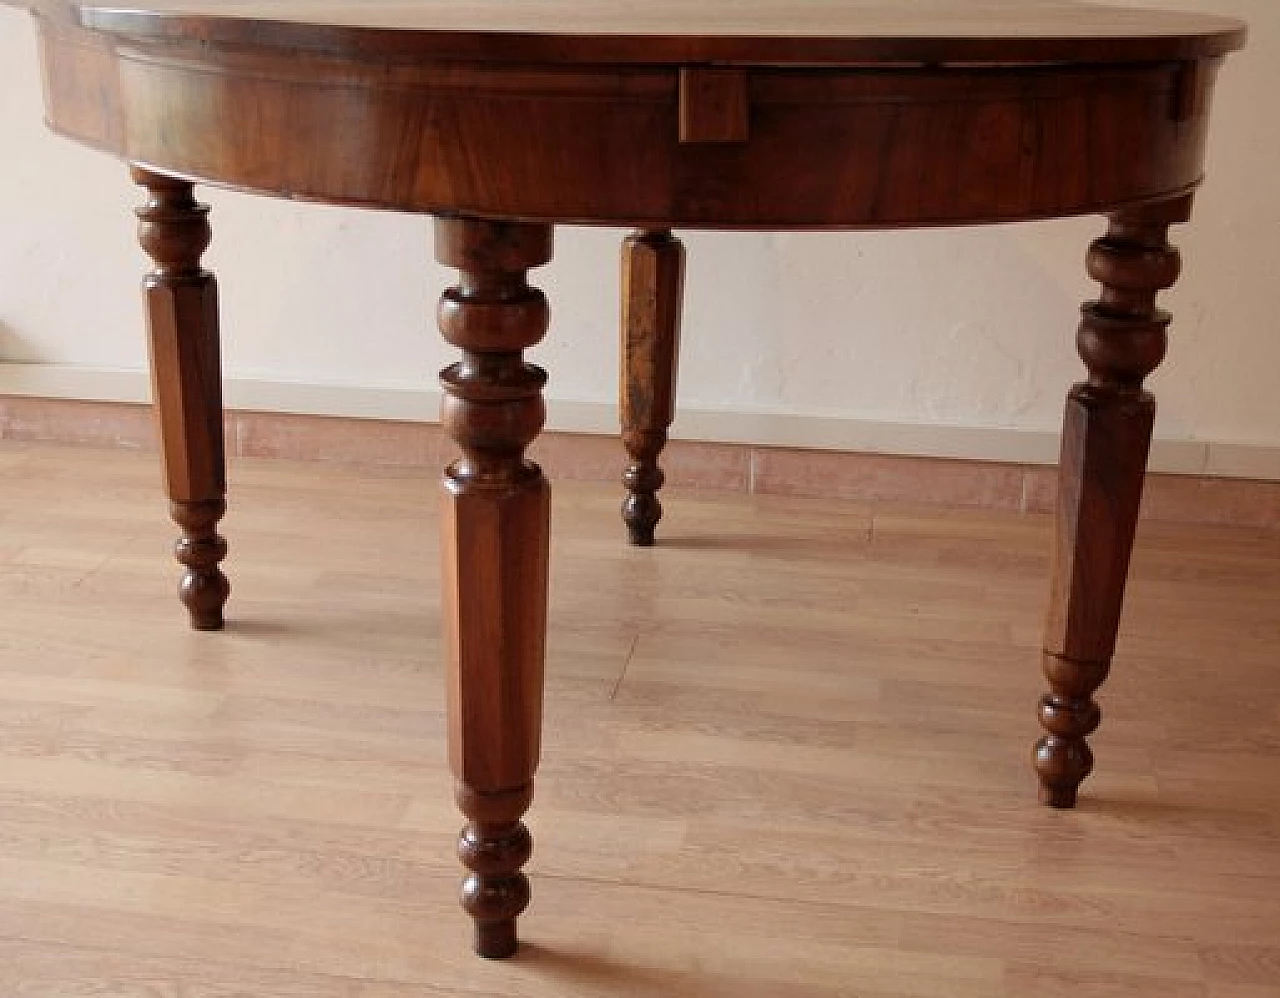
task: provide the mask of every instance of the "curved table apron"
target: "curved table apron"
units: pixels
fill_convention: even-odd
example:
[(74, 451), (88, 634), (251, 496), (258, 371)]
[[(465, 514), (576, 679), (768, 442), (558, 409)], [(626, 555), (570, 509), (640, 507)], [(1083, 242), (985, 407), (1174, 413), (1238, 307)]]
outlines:
[[(1118, 27), (1101, 11), (1071, 13), (1058, 35), (1041, 24), (981, 25), (949, 33), (875, 26), (893, 15), (850, 4), (844, 23), (824, 31), (696, 33), (673, 13), (671, 31), (559, 33), (501, 25), (333, 24), (267, 17), (306, 3), (237, 3), (234, 18), (175, 1), (169, 15), (70, 7), (37, 2), (48, 121), (56, 131), (128, 161), (150, 197), (139, 211), (143, 245), (156, 264), (146, 283), (154, 383), (183, 577), (181, 594), (198, 629), (220, 628), (229, 591), (218, 524), (226, 507), (215, 281), (199, 263), (210, 237), (206, 208), (194, 201), (193, 180), (294, 199), (436, 214), (437, 256), (461, 275), (440, 303), (439, 326), (463, 359), (444, 372), (444, 422), (462, 454), (445, 472), (444, 563), (452, 763), (467, 824), (460, 841), (464, 906), (476, 921), (478, 952), (499, 957), (516, 951), (515, 921), (530, 899), (522, 868), (532, 848), (524, 825), (539, 749), (546, 608), (549, 490), (540, 470), (522, 456), (542, 427), (544, 373), (522, 358), (547, 330), (548, 304), (525, 275), (551, 258), (553, 222), (639, 226), (624, 252), (624, 429), (634, 460), (628, 479), (635, 522), (659, 516), (657, 460), (670, 420), (683, 259), (671, 227), (778, 229), (943, 226), (1106, 212), (1111, 224), (1089, 251), (1087, 268), (1103, 289), (1085, 308), (1077, 342), (1089, 376), (1069, 391), (1064, 429), (1055, 555), (1043, 664), (1050, 688), (1038, 707), (1045, 733), (1033, 752), (1044, 803), (1067, 808), (1094, 764), (1086, 739), (1101, 719), (1093, 697), (1112, 659), (1155, 409), (1142, 381), (1163, 359), (1169, 318), (1154, 302), (1180, 271), (1166, 232), (1189, 217), (1192, 190), (1200, 183), (1213, 79), (1222, 57), (1244, 41), (1237, 21), (1133, 13)], [(767, 8), (785, 24), (792, 5)]]

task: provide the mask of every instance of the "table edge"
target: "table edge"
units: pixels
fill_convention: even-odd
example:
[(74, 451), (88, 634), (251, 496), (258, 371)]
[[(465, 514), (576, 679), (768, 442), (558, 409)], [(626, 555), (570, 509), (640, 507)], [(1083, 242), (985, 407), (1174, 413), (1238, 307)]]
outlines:
[(1218, 25), (1211, 31), (1145, 35), (1000, 37), (883, 36), (842, 38), (819, 36), (762, 37), (757, 36), (557, 34), (469, 31), (430, 31), (335, 25), (212, 14), (171, 14), (53, 0), (29, 0), (36, 13), (62, 11), (73, 23), (102, 34), (154, 41), (197, 40), (205, 43), (291, 49), (322, 54), (512, 62), (602, 63), (642, 65), (709, 63), (821, 67), (906, 64), (963, 64), (1110, 63), (1194, 60), (1224, 56), (1245, 46), (1249, 27), (1240, 19), (1216, 15), (1199, 15)]

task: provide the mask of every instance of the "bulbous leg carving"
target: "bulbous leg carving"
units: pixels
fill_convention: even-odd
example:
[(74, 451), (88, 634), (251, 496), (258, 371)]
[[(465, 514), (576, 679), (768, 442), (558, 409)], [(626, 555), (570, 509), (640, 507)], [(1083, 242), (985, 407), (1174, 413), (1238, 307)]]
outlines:
[(475, 951), (488, 958), (508, 957), (517, 950), (516, 919), (530, 902), (529, 884), (522, 871), (533, 845), (521, 818), (530, 805), (540, 743), (549, 535), (549, 488), (538, 466), (525, 460), (525, 451), (544, 425), (543, 371), (525, 362), (521, 353), (541, 340), (549, 322), (544, 295), (526, 284), (526, 271), (551, 260), (551, 227), (444, 217), (435, 223), (438, 260), (460, 270), (458, 284), (444, 293), (439, 315), (444, 338), (462, 350), (463, 360), (444, 372), (444, 424), (462, 452), (444, 475), (443, 542), (450, 723), (450, 754), (459, 806), (468, 819), (459, 842), (459, 856), (469, 871), (462, 888), (462, 905), (476, 923)]
[(182, 531), (174, 553), (185, 569), (178, 591), (196, 630), (215, 630), (223, 627), (223, 610), (231, 588), (220, 567), (228, 548), (216, 528), (225, 511), (225, 472), (217, 288), (214, 276), (201, 267), (201, 258), (211, 239), (207, 207), (195, 202), (193, 184), (135, 167), (132, 178), (149, 192), (147, 203), (138, 210), (140, 243), (155, 264), (144, 283), (154, 399), (161, 438), (171, 515)]
[(501, 793), (481, 794), (460, 783), (456, 796), (460, 808), (469, 821), (459, 837), (458, 856), (470, 873), (462, 883), (461, 900), (464, 909), (475, 920), (476, 934), (475, 948), (480, 955), (495, 959), (510, 956), (517, 950), (516, 919), (527, 907), (532, 897), (529, 882), (522, 869), (532, 855), (532, 838), (521, 818), (532, 802), (532, 785)]
[(1043, 658), (1043, 667), (1051, 692), (1041, 698), (1039, 709), (1040, 722), (1046, 733), (1036, 745), (1035, 764), (1041, 783), (1041, 800), (1050, 807), (1074, 807), (1078, 787), (1093, 769), (1094, 758), (1086, 737), (1096, 732), (1101, 720), (1101, 710), (1091, 697), (1105, 679), (1110, 663), (1090, 663), (1061, 658), (1046, 652)]
[(1115, 646), (1154, 421), (1155, 401), (1142, 383), (1164, 358), (1170, 316), (1155, 306), (1157, 293), (1175, 284), (1181, 267), (1178, 252), (1167, 241), (1168, 228), (1189, 218), (1191, 199), (1186, 197), (1113, 214), (1107, 234), (1092, 244), (1087, 259), (1089, 274), (1103, 286), (1099, 300), (1085, 305), (1077, 343), (1090, 377), (1069, 391), (1064, 422), (1052, 585), (1042, 665), (1050, 690), (1040, 701), (1039, 718), (1045, 733), (1034, 749), (1041, 801), (1053, 807), (1074, 807), (1079, 786), (1092, 770), (1094, 760), (1087, 738), (1098, 728), (1102, 713), (1092, 697), (1107, 677)]
[(624, 241), (622, 260), (623, 311), (622, 322), (620, 408), (624, 444), (631, 461), (622, 478), (627, 494), (621, 507), (631, 544), (651, 547), (655, 542), (655, 531), (663, 512), (658, 493), (666, 481), (659, 462), (674, 415), (684, 271), (684, 246), (667, 230), (634, 233)]
[(226, 510), (225, 500), (171, 502), (171, 516), (183, 532), (175, 546), (175, 558), (186, 568), (179, 586), (179, 597), (189, 612), (193, 628), (199, 630), (215, 630), (223, 627), (223, 608), (230, 594), (230, 583), (219, 567), (227, 554), (227, 542), (217, 533), (217, 525)]
[(665, 474), (659, 464), (659, 459), (667, 441), (667, 432), (663, 431), (625, 431), (623, 435), (624, 446), (631, 460), (623, 475), (622, 482), (627, 492), (622, 504), (622, 516), (628, 531), (629, 542), (634, 546), (647, 547), (656, 544), (656, 528), (663, 515), (663, 508), (658, 494), (665, 483)]

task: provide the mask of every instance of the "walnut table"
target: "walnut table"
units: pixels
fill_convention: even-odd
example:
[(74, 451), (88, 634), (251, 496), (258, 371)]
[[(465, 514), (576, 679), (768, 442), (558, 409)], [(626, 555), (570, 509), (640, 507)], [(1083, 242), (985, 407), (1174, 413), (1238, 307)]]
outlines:
[(1213, 81), (1223, 57), (1243, 44), (1244, 26), (1228, 19), (1035, 0), (650, 0), (632, 5), (603, 0), (139, 0), (131, 10), (27, 0), (39, 27), (48, 122), (58, 132), (127, 161), (148, 197), (140, 211), (142, 245), (156, 264), (145, 282), (154, 384), (186, 606), (196, 629), (219, 629), (229, 591), (218, 524), (225, 508), (216, 285), (199, 261), (211, 237), (207, 210), (192, 195), (196, 181), (277, 197), (435, 215), (437, 258), (459, 272), (439, 305), (439, 327), (462, 359), (444, 372), (444, 421), (461, 454), (444, 474), (444, 567), (452, 761), (462, 812), (463, 907), (476, 920), (478, 953), (497, 958), (516, 951), (516, 919), (530, 900), (523, 868), (532, 848), (525, 825), (539, 750), (548, 560), (548, 482), (523, 453), (543, 426), (545, 373), (522, 358), (548, 329), (548, 303), (525, 276), (551, 258), (554, 223), (634, 226), (624, 254), (624, 426), (633, 457), (626, 514), (637, 542), (651, 542), (661, 476), (656, 461), (670, 423), (682, 265), (672, 228), (869, 229), (993, 223), (1100, 212), (1110, 224), (1086, 258), (1102, 294), (1084, 307), (1077, 343), (1089, 375), (1067, 395), (1055, 554), (1043, 663), (1049, 687), (1038, 708), (1045, 734), (1033, 751), (1044, 803), (1069, 808), (1094, 762), (1086, 738), (1100, 723), (1094, 698), (1113, 653), (1155, 409), (1142, 381), (1164, 358), (1169, 317), (1154, 301), (1179, 275), (1167, 230), (1188, 219), (1203, 160)]

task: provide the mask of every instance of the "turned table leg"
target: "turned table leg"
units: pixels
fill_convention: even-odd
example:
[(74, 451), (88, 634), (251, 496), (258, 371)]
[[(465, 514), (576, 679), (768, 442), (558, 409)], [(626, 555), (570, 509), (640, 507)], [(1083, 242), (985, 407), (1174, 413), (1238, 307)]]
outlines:
[(509, 956), (517, 949), (516, 919), (530, 901), (529, 884), (521, 869), (531, 855), (532, 839), (521, 819), (530, 804), (540, 742), (549, 545), (549, 487), (538, 466), (525, 460), (524, 452), (543, 426), (545, 372), (525, 362), (521, 352), (542, 340), (548, 326), (548, 306), (542, 293), (526, 284), (526, 272), (552, 259), (552, 227), (451, 217), (436, 220), (436, 251), (439, 261), (460, 271), (457, 285), (444, 293), (439, 312), (440, 331), (463, 352), (462, 361), (443, 372), (443, 422), (462, 454), (444, 473), (443, 532), (444, 613), (447, 637), (451, 765), (457, 780), (457, 802), (468, 820), (459, 840), (459, 857), (470, 871), (462, 887), (462, 905), (476, 922), (476, 952), (491, 959)]
[(657, 494), (666, 479), (658, 463), (674, 414), (684, 270), (684, 249), (682, 243), (666, 230), (636, 232), (624, 241), (622, 257), (622, 291), (620, 411), (624, 445), (632, 461), (622, 477), (627, 492), (621, 511), (632, 545), (653, 546), (662, 508)]
[(1077, 349), (1090, 373), (1087, 381), (1074, 386), (1068, 395), (1062, 443), (1052, 588), (1044, 643), (1043, 668), (1050, 690), (1040, 701), (1039, 718), (1046, 733), (1035, 746), (1034, 758), (1042, 802), (1055, 807), (1073, 807), (1079, 786), (1093, 769), (1093, 756), (1086, 739), (1099, 725), (1101, 713), (1092, 696), (1107, 677), (1115, 644), (1154, 421), (1155, 400), (1142, 383), (1164, 358), (1170, 316), (1155, 306), (1156, 293), (1175, 284), (1181, 267), (1177, 251), (1167, 243), (1168, 227), (1188, 220), (1192, 198), (1187, 197), (1123, 211), (1111, 216), (1107, 235), (1092, 244), (1087, 259), (1089, 274), (1103, 286), (1100, 300), (1084, 305)]
[(211, 239), (207, 207), (195, 202), (192, 183), (133, 167), (132, 178), (149, 192), (147, 203), (137, 211), (141, 245), (156, 265), (144, 281), (154, 403), (158, 418), (171, 515), (182, 531), (174, 552), (185, 569), (178, 592), (189, 613), (193, 628), (212, 631), (223, 627), (223, 609), (231, 588), (219, 566), (228, 550), (216, 528), (225, 511), (225, 468), (217, 292), (215, 277), (201, 267), (200, 259)]

